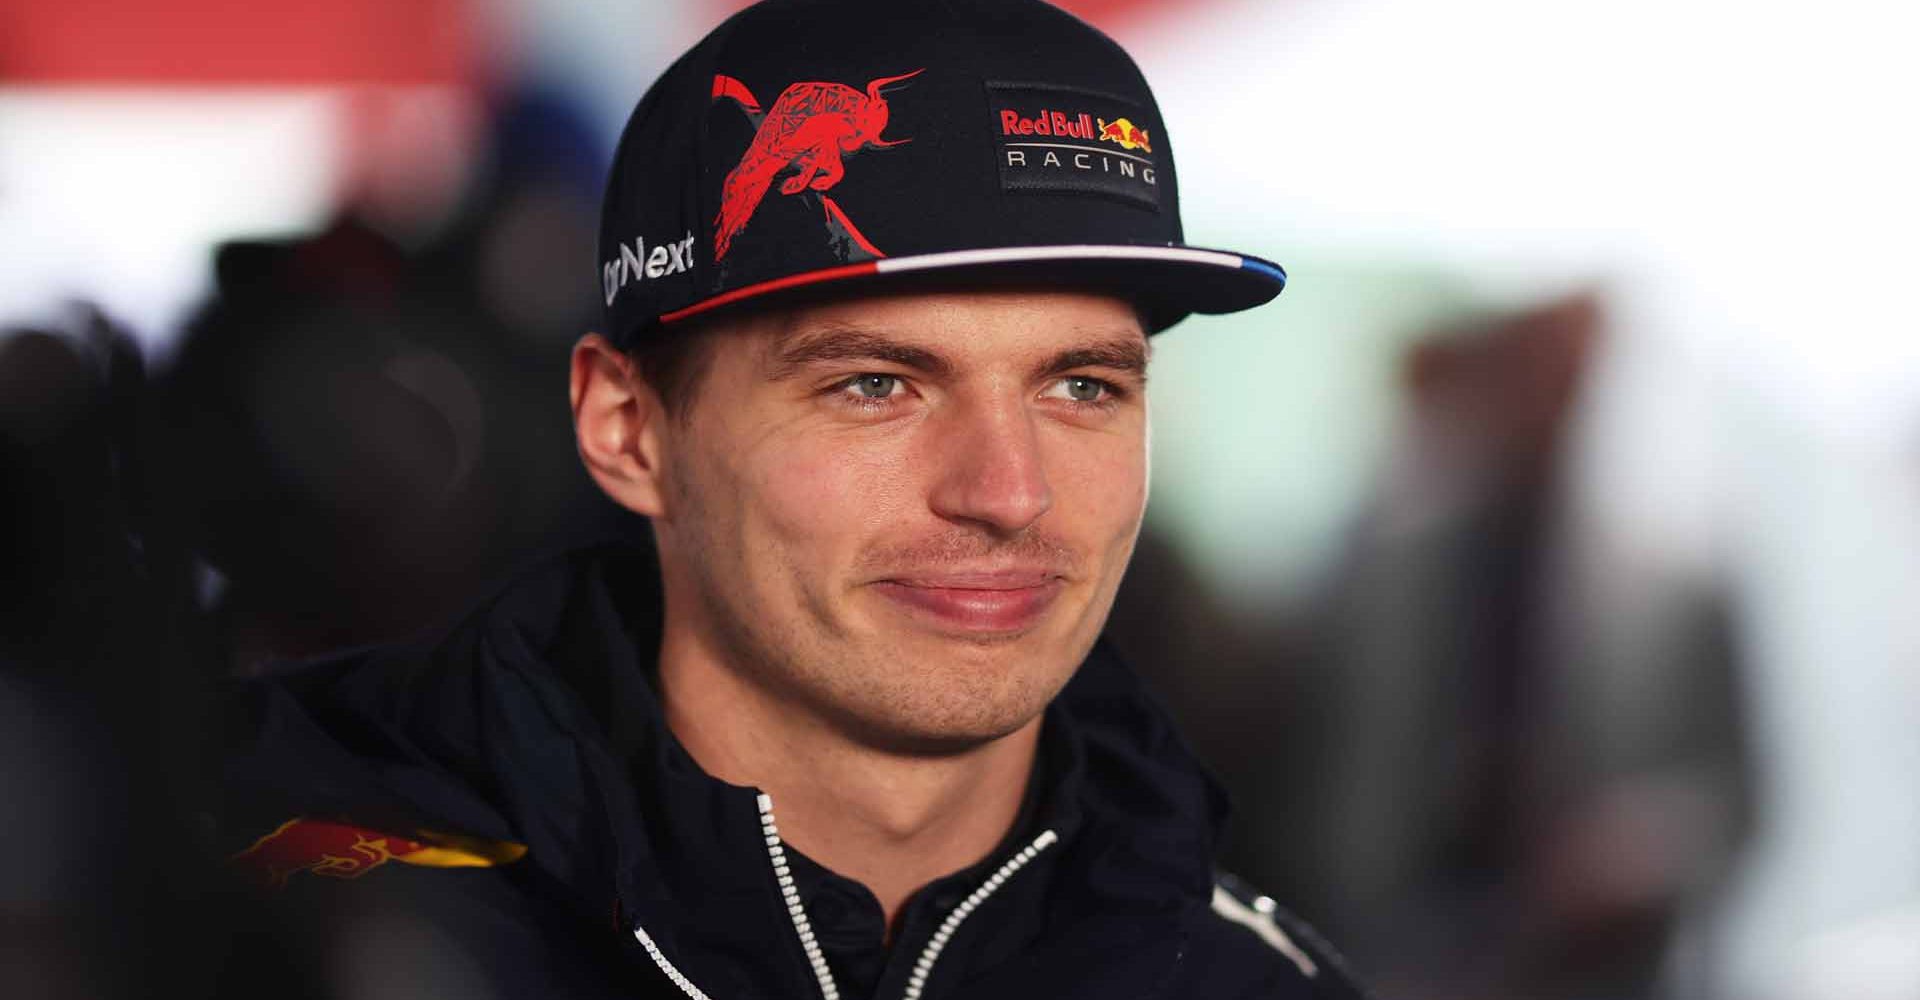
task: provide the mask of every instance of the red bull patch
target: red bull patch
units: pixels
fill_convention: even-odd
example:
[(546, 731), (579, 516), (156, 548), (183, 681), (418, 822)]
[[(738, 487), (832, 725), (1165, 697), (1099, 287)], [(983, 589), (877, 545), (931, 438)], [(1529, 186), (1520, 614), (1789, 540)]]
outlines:
[(782, 90), (770, 106), (763, 107), (751, 88), (737, 78), (721, 74), (714, 78), (712, 99), (735, 104), (756, 129), (751, 145), (722, 183), (720, 214), (714, 221), (713, 259), (723, 262), (772, 191), (783, 197), (803, 196), (817, 200), (830, 230), (844, 237), (836, 241), (841, 261), (874, 259), (887, 255), (864, 236), (829, 192), (847, 176), (847, 159), (862, 150), (891, 148), (911, 142), (911, 138), (885, 136), (891, 113), (886, 93), (921, 75), (923, 68), (875, 78), (860, 89), (842, 83), (810, 81), (793, 83)]
[(1083, 193), (1119, 199), (1159, 211), (1162, 164), (1155, 155), (1154, 138), (1141, 109), (1123, 98), (1090, 90), (1032, 84), (988, 83), (988, 89), (1002, 190), (1013, 192)]
[(419, 830), (407, 837), (335, 822), (298, 817), (285, 822), (228, 860), (262, 885), (278, 889), (299, 873), (338, 879), (356, 879), (389, 862), (428, 867), (490, 867), (515, 862), (528, 853), (524, 845)]

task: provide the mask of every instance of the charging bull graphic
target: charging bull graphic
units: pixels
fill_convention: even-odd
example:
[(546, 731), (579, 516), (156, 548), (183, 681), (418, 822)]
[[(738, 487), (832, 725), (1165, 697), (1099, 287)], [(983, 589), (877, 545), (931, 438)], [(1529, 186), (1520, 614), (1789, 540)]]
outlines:
[(324, 820), (296, 818), (286, 822), (228, 860), (265, 887), (280, 888), (299, 872), (340, 879), (356, 879), (391, 861), (426, 867), (490, 867), (518, 860), (527, 853), (523, 845), (426, 832), (416, 833), (417, 840)]
[(1128, 118), (1121, 118), (1111, 123), (1103, 119), (1098, 119), (1099, 130), (1098, 135), (1099, 140), (1115, 142), (1127, 150), (1139, 150), (1149, 153), (1153, 153), (1148, 132), (1135, 126)]
[(910, 139), (886, 140), (882, 136), (889, 119), (889, 107), (883, 95), (886, 88), (919, 75), (924, 69), (871, 81), (864, 92), (838, 83), (803, 82), (790, 85), (766, 111), (748, 88), (737, 79), (722, 74), (714, 77), (713, 100), (728, 99), (737, 103), (758, 129), (743, 159), (724, 180), (714, 246), (715, 261), (724, 260), (736, 236), (747, 226), (775, 180), (791, 170), (779, 190), (786, 196), (818, 191), (831, 227), (837, 226), (872, 257), (886, 256), (865, 238), (832, 198), (823, 194), (845, 178), (844, 158), (865, 148), (885, 148), (906, 144)]

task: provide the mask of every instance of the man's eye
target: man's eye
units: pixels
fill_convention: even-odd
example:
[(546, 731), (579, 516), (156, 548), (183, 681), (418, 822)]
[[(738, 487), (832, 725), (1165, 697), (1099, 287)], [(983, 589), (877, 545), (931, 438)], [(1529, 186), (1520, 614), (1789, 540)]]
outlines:
[(900, 380), (897, 376), (880, 374), (867, 374), (856, 377), (844, 385), (851, 390), (853, 394), (862, 399), (880, 400), (890, 397), (899, 386)]
[(1059, 379), (1048, 394), (1056, 397), (1083, 403), (1094, 403), (1101, 402), (1112, 395), (1112, 387), (1106, 382), (1089, 377), (1079, 376), (1071, 376)]

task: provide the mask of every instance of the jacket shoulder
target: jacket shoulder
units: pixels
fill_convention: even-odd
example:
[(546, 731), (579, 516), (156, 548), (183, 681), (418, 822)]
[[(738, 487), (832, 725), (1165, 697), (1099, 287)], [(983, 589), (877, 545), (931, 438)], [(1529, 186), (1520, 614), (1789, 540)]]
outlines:
[(1352, 976), (1343, 958), (1309, 925), (1236, 876), (1217, 874), (1207, 910), (1192, 938), (1191, 967), (1207, 971), (1204, 995), (1255, 998), (1299, 998), (1303, 1000), (1372, 1000)]

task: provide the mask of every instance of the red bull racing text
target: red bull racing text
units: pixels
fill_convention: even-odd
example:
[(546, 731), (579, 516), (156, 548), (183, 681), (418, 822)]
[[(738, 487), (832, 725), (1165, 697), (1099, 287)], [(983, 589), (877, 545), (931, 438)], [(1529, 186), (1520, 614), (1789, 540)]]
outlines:
[(998, 164), (1003, 188), (1008, 191), (1093, 194), (1118, 198), (1156, 210), (1160, 208), (1159, 171), (1150, 130), (1137, 122), (1145, 120), (1121, 98), (1063, 87), (989, 83), (998, 143)]

